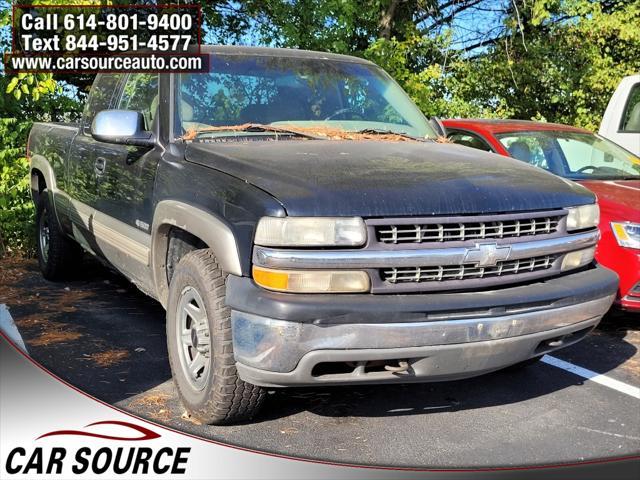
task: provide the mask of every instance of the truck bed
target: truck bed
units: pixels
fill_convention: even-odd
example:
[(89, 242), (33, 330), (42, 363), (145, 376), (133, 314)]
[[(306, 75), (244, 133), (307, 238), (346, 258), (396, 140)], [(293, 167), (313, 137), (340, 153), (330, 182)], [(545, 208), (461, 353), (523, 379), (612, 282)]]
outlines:
[(32, 161), (40, 159), (48, 162), (54, 172), (57, 184), (62, 185), (66, 179), (65, 159), (68, 157), (71, 145), (73, 140), (79, 131), (79, 124), (75, 123), (61, 122), (36, 122), (33, 126), (29, 136), (28, 145), (28, 154), (32, 157)]

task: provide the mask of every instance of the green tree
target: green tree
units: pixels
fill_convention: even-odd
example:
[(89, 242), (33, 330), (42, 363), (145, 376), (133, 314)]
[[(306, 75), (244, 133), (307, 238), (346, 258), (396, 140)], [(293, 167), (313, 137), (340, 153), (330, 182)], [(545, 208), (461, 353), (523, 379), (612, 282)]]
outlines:
[(27, 121), (20, 122), (13, 118), (0, 118), (0, 136), (3, 140), (3, 145), (0, 149), (0, 257), (6, 249), (13, 252), (32, 253), (34, 244), (32, 232), (33, 213), (34, 209), (29, 196), (29, 164), (25, 154), (24, 143), (28, 132), (31, 126), (31, 122)]
[(472, 116), (545, 119), (596, 129), (612, 92), (622, 77), (640, 70), (640, 2), (622, 0), (249, 0), (239, 2), (202, 2), (210, 38), (227, 43), (251, 43), (329, 51), (364, 56), (381, 65), (404, 87), (427, 115), (452, 116)]
[[(49, 74), (22, 74), (11, 77), (1, 71), (0, 82), (0, 257), (7, 250), (13, 253), (30, 254), (34, 253), (33, 220), (34, 209), (30, 196), (29, 164), (26, 155), (26, 146), (28, 133), (34, 121), (72, 121), (78, 116), (81, 109), (81, 103), (69, 93), (62, 84), (57, 84)], [(2, 51), (8, 50), (10, 43), (10, 38), (8, 26), (10, 22), (10, 5), (6, 2), (0, 2), (0, 46)]]
[[(206, 38), (209, 42), (253, 44), (311, 49), (362, 56), (382, 66), (405, 88), (424, 113), (430, 116), (488, 117), (538, 119), (582, 126), (593, 130), (597, 128), (610, 96), (622, 77), (640, 71), (640, 1), (623, 0), (206, 0), (193, 0), (202, 5), (205, 22)], [(31, 121), (73, 120), (79, 113), (93, 76), (89, 74), (64, 76), (41, 74), (20, 75), (10, 78), (3, 74), (0, 79), (0, 203), (2, 214), (0, 227), (10, 248), (29, 248), (28, 236), (22, 227), (30, 211), (24, 146)], [(9, 43), (10, 2), (0, 0), (0, 48), (7, 50)], [(122, 0), (93, 0), (99, 4), (118, 3)], [(86, 0), (67, 0), (63, 3), (86, 3)], [(39, 3), (60, 3), (52, 0), (43, 0)]]
[(509, 106), (509, 116), (516, 118), (539, 119), (580, 126), (593, 130), (597, 129), (609, 99), (622, 77), (640, 72), (640, 2), (617, 1), (613, 2), (596, 2), (588, 0), (539, 0), (521, 3), (517, 16), (513, 14), (504, 20), (506, 27), (504, 34), (493, 40), (487, 51), (474, 55), (466, 61), (458, 64), (455, 72), (457, 93), (468, 101), (489, 107), (498, 99)]

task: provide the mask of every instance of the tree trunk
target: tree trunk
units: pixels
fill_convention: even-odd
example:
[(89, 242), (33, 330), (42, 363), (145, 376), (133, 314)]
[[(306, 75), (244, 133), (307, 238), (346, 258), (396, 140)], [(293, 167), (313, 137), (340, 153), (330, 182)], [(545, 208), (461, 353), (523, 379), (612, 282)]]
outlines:
[(379, 32), (378, 34), (379, 38), (383, 38), (389, 40), (391, 37), (391, 33), (397, 8), (401, 0), (391, 0), (387, 9), (383, 11), (379, 23)]

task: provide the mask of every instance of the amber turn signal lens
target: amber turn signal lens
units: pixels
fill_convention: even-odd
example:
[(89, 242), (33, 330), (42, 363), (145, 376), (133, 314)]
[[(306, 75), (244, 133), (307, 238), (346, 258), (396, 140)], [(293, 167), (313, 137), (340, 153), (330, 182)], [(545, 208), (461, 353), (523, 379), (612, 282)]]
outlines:
[(253, 277), (255, 282), (262, 287), (282, 291), (287, 290), (288, 284), (288, 274), (280, 271), (263, 269), (258, 267), (253, 267)]
[(322, 270), (277, 270), (254, 266), (252, 270), (254, 281), (260, 286), (270, 290), (295, 293), (345, 293), (368, 292), (370, 288), (370, 280), (368, 274), (362, 271)]

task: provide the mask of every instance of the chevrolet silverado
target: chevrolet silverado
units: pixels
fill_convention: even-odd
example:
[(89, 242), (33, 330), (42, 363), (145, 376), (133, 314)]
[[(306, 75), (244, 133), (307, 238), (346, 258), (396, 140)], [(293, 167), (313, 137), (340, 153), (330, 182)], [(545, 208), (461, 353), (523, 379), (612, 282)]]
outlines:
[(204, 48), (211, 58), (209, 73), (98, 74), (79, 124), (35, 123), (28, 140), (32, 193), (35, 202), (39, 263), (44, 277), (53, 280), (65, 277), (82, 260), (83, 250), (101, 259), (165, 306), (169, 359), (178, 393), (189, 413), (203, 422), (224, 424), (253, 417), (270, 387), (439, 381), (465, 378), (537, 360), (545, 354), (578, 341), (596, 326), (615, 298), (618, 276), (593, 262), (599, 212), (594, 195), (581, 186), (521, 162), (453, 144), (439, 143), (430, 123), (400, 87), (381, 68), (360, 58), (296, 50), (218, 46)]

